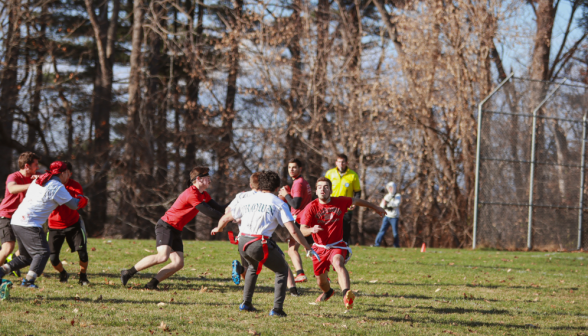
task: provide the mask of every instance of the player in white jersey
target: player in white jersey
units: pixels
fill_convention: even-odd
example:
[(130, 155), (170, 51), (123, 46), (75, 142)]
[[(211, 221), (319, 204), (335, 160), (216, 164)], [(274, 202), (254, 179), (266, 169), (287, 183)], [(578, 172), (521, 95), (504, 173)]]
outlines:
[(304, 238), (296, 225), (287, 204), (271, 193), (280, 187), (280, 179), (277, 173), (270, 171), (262, 171), (259, 176), (259, 186), (260, 192), (244, 199), (219, 221), (218, 227), (213, 229), (211, 235), (222, 231), (229, 222), (235, 219), (241, 219), (241, 231), (239, 241), (239, 251), (242, 257), (249, 262), (245, 281), (243, 302), (239, 308), (245, 311), (256, 311), (252, 304), (252, 300), (258, 275), (264, 265), (275, 273), (275, 291), (274, 306), (269, 315), (283, 317), (287, 316), (283, 310), (283, 303), (285, 299), (288, 273), (289, 268), (281, 250), (271, 237), (278, 225), (286, 227), (294, 239), (304, 247), (308, 254), (312, 254), (318, 257)]

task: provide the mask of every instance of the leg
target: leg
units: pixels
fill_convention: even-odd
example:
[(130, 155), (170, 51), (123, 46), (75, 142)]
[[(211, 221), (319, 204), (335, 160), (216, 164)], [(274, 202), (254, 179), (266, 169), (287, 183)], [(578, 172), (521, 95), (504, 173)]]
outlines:
[(392, 218), (392, 227), (394, 239), (394, 247), (400, 247), (399, 242), (398, 228), (399, 218)]
[(324, 293), (326, 293), (331, 289), (330, 284), (328, 280), (328, 272), (325, 272), (316, 277), (318, 286)]
[(82, 250), (78, 251), (79, 258), (80, 272), (84, 274), (88, 272), (87, 271), (89, 260), (89, 259), (86, 247)]
[(27, 250), (25, 244), (23, 244), (23, 240), (27, 234), (25, 228), (18, 226), (14, 226), (13, 228), (19, 248), (20, 254), (14, 257), (11, 262), (2, 266), (5, 274), (6, 274), (12, 271), (18, 270), (25, 267), (30, 265), (32, 261), (32, 257)]
[(169, 258), (171, 262), (160, 270), (154, 278), (160, 282), (168, 278), (175, 273), (183, 268), (184, 264), (184, 259), (183, 252), (175, 252), (175, 251), (169, 254)]
[(274, 272), (275, 272), (274, 306), (273, 309), (279, 311), (283, 310), (283, 304), (286, 296), (287, 284), (287, 279), (289, 272), (291, 275), (290, 269), (284, 258), (280, 249), (276, 246), (273, 250), (269, 251), (268, 257), (263, 267), (266, 267)]
[(4, 264), (6, 262), (6, 258), (13, 252), (15, 245), (15, 241), (9, 241), (2, 243), (0, 253), (0, 265)]
[(338, 254), (333, 257), (332, 262), (333, 267), (336, 272), (337, 272), (338, 276), (338, 280), (341, 290), (345, 290), (350, 288), (350, 283), (349, 274), (345, 267), (345, 259), (342, 254)]
[(48, 234), (48, 241), (50, 252), (50, 259), (51, 263), (55, 270), (61, 273), (64, 269), (59, 257), (62, 246), (66, 236), (62, 234), (63, 232), (56, 230), (50, 230)]
[(385, 235), (387, 231), (390, 226), (390, 218), (388, 217), (384, 217), (382, 221), (381, 227), (376, 238), (374, 246), (378, 247), (380, 246)]
[(248, 258), (245, 252), (241, 252), (249, 263), (249, 265), (246, 271), (243, 296), (243, 302), (250, 305), (252, 304), (252, 300), (258, 276), (256, 273), (258, 265), (258, 261)]
[(148, 256), (139, 261), (134, 267), (136, 271), (140, 271), (159, 264), (166, 262), (169, 258), (170, 255), (173, 251), (171, 247), (166, 245), (162, 245), (157, 247), (157, 254)]
[[(27, 275), (27, 280), (33, 280), (38, 276), (42, 274), (45, 268), (46, 264), (49, 259), (50, 253), (49, 246), (42, 228), (31, 228), (31, 235), (29, 245), (25, 247), (27, 247), (27, 251), (31, 254), (32, 258), (29, 271)], [(32, 279), (28, 278), (32, 275)], [(31, 274), (32, 271), (35, 274)]]
[(351, 229), (351, 224), (353, 213), (353, 211), (349, 211), (344, 214), (343, 221), (343, 241), (344, 241), (349, 245), (351, 245), (350, 241)]
[(304, 274), (302, 262), (301, 257), (298, 251), (300, 246), (300, 244), (296, 242), (293, 238), (292, 238), (288, 240), (288, 254), (296, 271), (296, 275), (303, 274)]
[(6, 258), (13, 252), (15, 246), (16, 238), (14, 233), (10, 224), (11, 219), (7, 218), (0, 218), (0, 239), (2, 246), (0, 252), (0, 265), (2, 265), (6, 262)]

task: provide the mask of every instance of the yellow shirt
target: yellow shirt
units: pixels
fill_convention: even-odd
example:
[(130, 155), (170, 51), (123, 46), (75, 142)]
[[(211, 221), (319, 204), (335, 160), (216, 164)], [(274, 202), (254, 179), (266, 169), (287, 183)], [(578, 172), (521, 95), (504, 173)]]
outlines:
[(354, 192), (358, 192), (361, 191), (360, 183), (358, 174), (352, 170), (348, 168), (346, 172), (341, 176), (337, 168), (335, 168), (328, 170), (324, 177), (328, 178), (332, 183), (332, 192), (331, 197), (338, 197), (340, 196), (353, 197)]

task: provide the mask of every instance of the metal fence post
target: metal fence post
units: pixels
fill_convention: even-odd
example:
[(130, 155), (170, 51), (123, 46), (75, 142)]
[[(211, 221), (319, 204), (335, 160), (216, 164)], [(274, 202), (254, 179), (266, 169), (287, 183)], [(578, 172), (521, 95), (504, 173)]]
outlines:
[(537, 107), (533, 110), (532, 135), (530, 166), (530, 178), (529, 195), (528, 210), (529, 208), (528, 217), (528, 225), (527, 248), (530, 250), (532, 247), (532, 227), (533, 205), (534, 183), (535, 160), (536, 152), (536, 132), (537, 114), (539, 110), (547, 101), (567, 80), (567, 78), (558, 84), (556, 88), (545, 97)]
[(578, 243), (577, 248), (578, 250), (582, 248), (582, 233), (583, 211), (584, 187), (584, 182), (585, 178), (584, 174), (585, 166), (585, 149), (586, 145), (587, 117), (584, 113), (583, 120), (583, 125), (582, 142), (581, 151), (582, 149), (581, 158), (580, 186), (579, 205), (578, 228)]
[(478, 106), (478, 114), (477, 137), (476, 156), (475, 179), (475, 188), (474, 211), (473, 236), (472, 239), (472, 248), (475, 249), (477, 241), (477, 232), (478, 212), (479, 190), (479, 181), (480, 159), (480, 152), (482, 121), (483, 105), (505, 84), (514, 76), (514, 72), (510, 72), (512, 73), (500, 83), (484, 100), (482, 100)]

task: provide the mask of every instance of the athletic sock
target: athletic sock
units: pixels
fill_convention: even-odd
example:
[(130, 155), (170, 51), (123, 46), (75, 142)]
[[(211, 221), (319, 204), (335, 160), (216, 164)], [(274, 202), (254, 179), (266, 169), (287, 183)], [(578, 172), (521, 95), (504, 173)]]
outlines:
[(26, 280), (31, 283), (32, 283), (36, 280), (37, 276), (37, 274), (35, 272), (31, 271), (29, 271), (26, 276)]
[(300, 274), (304, 275), (305, 274), (303, 270), (301, 269), (302, 270), (297, 270), (296, 272), (296, 276), (300, 275)]
[(342, 292), (343, 296), (347, 295), (346, 294), (349, 290), (350, 289), (343, 289)]
[(297, 288), (298, 287), (292, 287), (290, 288), (289, 289), (290, 293), (293, 295), (299, 295)]
[(4, 273), (5, 274), (9, 274), (11, 272), (11, 268), (9, 264), (5, 264), (0, 267)]
[(156, 278), (152, 278), (149, 283), (146, 284), (145, 287), (154, 288), (156, 288), (159, 283), (159, 282)]
[(134, 266), (133, 267), (127, 270), (127, 274), (129, 275), (129, 277), (135, 276), (134, 275), (138, 272)]

